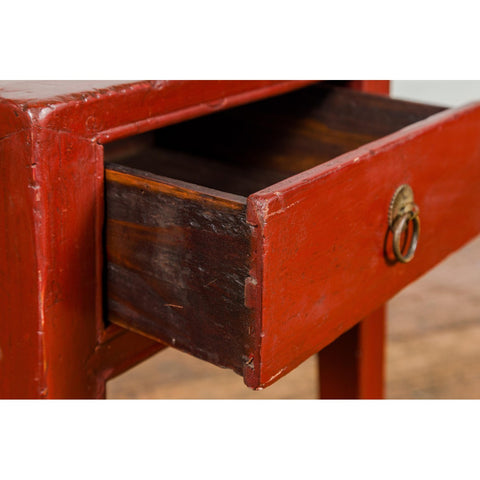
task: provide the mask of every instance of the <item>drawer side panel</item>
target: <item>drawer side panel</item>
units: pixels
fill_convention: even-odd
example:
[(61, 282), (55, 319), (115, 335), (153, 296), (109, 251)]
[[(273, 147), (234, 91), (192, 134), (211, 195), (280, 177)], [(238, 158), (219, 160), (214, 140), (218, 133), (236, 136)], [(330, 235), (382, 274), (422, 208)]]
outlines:
[(245, 280), (249, 273), (250, 255), (250, 229), (245, 220), (245, 202), (213, 195), (205, 191), (189, 189), (174, 183), (169, 184), (150, 174), (110, 164), (106, 172), (106, 233), (108, 316), (110, 321), (158, 340), (220, 366), (230, 368), (241, 374), (245, 360), (245, 352), (249, 351), (247, 332), (250, 322), (250, 310), (246, 307), (244, 298)]

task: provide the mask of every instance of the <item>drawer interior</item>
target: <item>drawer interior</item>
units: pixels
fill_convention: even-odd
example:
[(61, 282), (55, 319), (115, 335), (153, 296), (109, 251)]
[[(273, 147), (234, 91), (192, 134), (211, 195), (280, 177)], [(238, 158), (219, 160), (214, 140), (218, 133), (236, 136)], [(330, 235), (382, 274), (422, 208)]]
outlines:
[(444, 108), (398, 100), (356, 92), (345, 88), (319, 84), (284, 95), (219, 112), (136, 136), (110, 143), (105, 145), (105, 161), (234, 194), (246, 196), (302, 171), (306, 170), (381, 137), (385, 136), (442, 110)]

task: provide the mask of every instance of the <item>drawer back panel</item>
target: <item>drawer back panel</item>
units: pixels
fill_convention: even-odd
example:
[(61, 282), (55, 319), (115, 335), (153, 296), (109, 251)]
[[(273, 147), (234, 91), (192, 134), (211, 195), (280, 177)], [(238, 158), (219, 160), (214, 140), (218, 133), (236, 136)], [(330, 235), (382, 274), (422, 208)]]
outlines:
[(291, 93), (216, 113), (134, 137), (105, 145), (105, 161), (119, 163), (138, 169), (231, 193), (246, 196), (295, 174), (313, 167), (443, 110), (439, 107), (394, 100), (374, 95), (365, 94), (338, 87), (315, 85)]

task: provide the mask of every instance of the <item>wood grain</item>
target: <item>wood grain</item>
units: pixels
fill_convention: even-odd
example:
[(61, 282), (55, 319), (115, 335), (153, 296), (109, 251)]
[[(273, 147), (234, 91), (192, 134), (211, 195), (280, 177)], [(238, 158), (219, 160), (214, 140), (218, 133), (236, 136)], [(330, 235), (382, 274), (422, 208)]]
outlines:
[(439, 107), (388, 99), (374, 95), (362, 94), (345, 89), (319, 85), (303, 89), (278, 97), (239, 107), (107, 144), (104, 149), (106, 163), (117, 163), (148, 172), (243, 196), (247, 196), (302, 171), (328, 161), (335, 157), (443, 110)]
[[(155, 147), (184, 153), (230, 165), (237, 165), (245, 170), (247, 175), (251, 168), (262, 168), (283, 173), (285, 177), (306, 170), (423, 119), (444, 109), (439, 107), (395, 100), (381, 96), (355, 92), (345, 88), (325, 87), (319, 84), (276, 97), (256, 102), (157, 130), (155, 134)], [(159, 154), (152, 162), (163, 163)], [(111, 147), (107, 146), (106, 159)]]
[(250, 228), (245, 221), (245, 199), (202, 188), (195, 190), (184, 184), (120, 166), (112, 166), (106, 173), (106, 231), (108, 315), (111, 321), (147, 335), (218, 365), (242, 372), (250, 340), (249, 334), (250, 313), (244, 302), (244, 290), (250, 264)]

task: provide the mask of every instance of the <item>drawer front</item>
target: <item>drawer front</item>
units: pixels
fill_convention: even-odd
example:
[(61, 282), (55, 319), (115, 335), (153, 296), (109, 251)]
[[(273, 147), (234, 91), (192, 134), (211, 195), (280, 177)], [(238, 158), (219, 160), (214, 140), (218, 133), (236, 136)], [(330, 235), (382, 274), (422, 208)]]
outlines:
[[(252, 195), (248, 200), (248, 221), (255, 226), (255, 257), (247, 294), (248, 304), (254, 308), (256, 316), (254, 326), (258, 342), (255, 350), (251, 352), (252, 367), (247, 384), (266, 386), (328, 344), (401, 289), (480, 232), (480, 105), (476, 104), (459, 109), (442, 112), (395, 133)], [(403, 184), (411, 185), (420, 214), (421, 231), (414, 259), (406, 264), (389, 261), (392, 257), (388, 220), (389, 205), (396, 188)]]
[[(196, 123), (165, 133), (168, 149), (153, 159), (144, 151), (135, 166), (109, 165), (106, 171), (106, 236), (108, 320), (243, 375), (246, 384), (254, 389), (268, 386), (328, 344), (480, 231), (480, 104), (436, 113), (441, 109), (353, 93), (307, 91), (295, 97), (286, 113), (282, 102), (258, 106), (205, 120), (203, 129)], [(398, 186), (407, 184), (412, 188), (422, 228), (414, 258), (407, 264), (394, 261), (388, 215), (390, 202)], [(185, 175), (183, 179), (163, 177), (137, 168), (156, 168), (160, 162), (168, 175)], [(294, 163), (306, 169), (321, 155), (323, 163), (279, 182), (295, 170)], [(265, 160), (253, 182), (240, 174), (254, 171), (261, 155)], [(188, 155), (167, 153), (177, 145), (188, 145)], [(197, 186), (212, 176), (210, 188)], [(197, 152), (199, 163), (191, 162), (189, 155)], [(215, 160), (227, 156), (228, 163), (220, 164)], [(266, 125), (266, 138), (261, 135), (262, 125)], [(189, 176), (197, 175), (196, 186)], [(222, 184), (230, 193), (222, 193)], [(239, 183), (231, 180), (240, 175)]]

